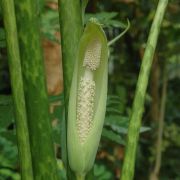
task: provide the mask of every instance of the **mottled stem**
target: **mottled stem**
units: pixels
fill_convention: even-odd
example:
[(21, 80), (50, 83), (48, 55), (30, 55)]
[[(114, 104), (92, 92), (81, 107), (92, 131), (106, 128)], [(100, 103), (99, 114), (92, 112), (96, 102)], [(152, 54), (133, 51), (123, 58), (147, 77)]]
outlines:
[(45, 81), (44, 64), (42, 53), (41, 44), (41, 40), (39, 30), (39, 11), (37, 11), (38, 7), (37, 8), (38, 2), (35, 0), (16, 0), (15, 3), (17, 22), (18, 35), (19, 39), (21, 61), (22, 67), (24, 86), (26, 105), (28, 124), (30, 136), (30, 140), (32, 159), (34, 179), (37, 180), (56, 180), (57, 178), (57, 161), (56, 163), (54, 148), (52, 134), (51, 123), (49, 115), (49, 106), (46, 85)]
[(16, 131), (18, 148), (21, 173), (21, 179), (24, 180), (33, 180), (33, 175), (31, 157), (28, 128), (27, 124), (27, 120), (24, 95), (23, 82), (21, 70), (21, 65), (20, 61), (19, 48), (17, 35), (16, 22), (14, 8), (14, 1), (12, 0), (1, 0), (1, 4), (3, 15), (4, 24), (6, 36), (7, 45), (8, 53), (8, 60), (10, 75), (12, 92), (13, 96), (14, 109), (15, 117)]
[(143, 115), (145, 97), (148, 81), (151, 67), (155, 49), (157, 42), (158, 37), (160, 30), (160, 28), (164, 15), (168, 2), (168, 0), (160, 0), (158, 4), (158, 6), (156, 12), (151, 28), (149, 35), (148, 40), (143, 58), (140, 72), (137, 84), (135, 96), (133, 104), (132, 114), (131, 114), (129, 127), (128, 132), (126, 149), (124, 161), (122, 171), (121, 180), (132, 180), (134, 175), (134, 170), (136, 153), (137, 145), (139, 137), (139, 130), (141, 125), (142, 113)]

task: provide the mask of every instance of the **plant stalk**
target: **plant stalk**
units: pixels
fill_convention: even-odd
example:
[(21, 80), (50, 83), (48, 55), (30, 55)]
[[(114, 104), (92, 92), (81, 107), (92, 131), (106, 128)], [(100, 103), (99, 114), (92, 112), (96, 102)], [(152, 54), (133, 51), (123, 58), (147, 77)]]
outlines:
[(69, 93), (71, 85), (72, 76), (74, 67), (74, 63), (76, 59), (78, 48), (79, 41), (82, 33), (83, 28), (82, 21), (81, 9), (81, 5), (79, 0), (58, 0), (59, 4), (59, 11), (60, 23), (61, 37), (62, 59), (63, 69), (64, 89), (65, 114), (65, 118), (62, 125), (63, 126), (62, 137), (62, 153), (63, 161), (66, 167), (67, 171), (67, 176), (69, 176), (68, 170), (69, 168), (68, 164), (67, 149), (67, 122), (68, 116), (67, 118), (68, 111)]
[(122, 33), (121, 33), (116, 37), (110, 41), (108, 42), (108, 46), (110, 46), (120, 39), (129, 29), (130, 27), (130, 23), (128, 19), (127, 21), (127, 26)]
[(77, 173), (76, 178), (76, 180), (85, 180), (85, 175), (78, 175)]
[(166, 107), (167, 90), (168, 81), (167, 76), (166, 66), (165, 64), (163, 75), (163, 80), (161, 101), (159, 117), (158, 128), (157, 132), (158, 132), (157, 138), (156, 149), (156, 155), (155, 166), (150, 178), (150, 180), (153, 180), (158, 179), (159, 174), (161, 166), (162, 147), (163, 135), (164, 120)]
[(122, 171), (121, 180), (132, 180), (134, 176), (134, 170), (137, 145), (139, 137), (139, 130), (141, 125), (141, 121), (144, 107), (145, 96), (148, 83), (149, 76), (153, 58), (158, 37), (160, 30), (160, 28), (164, 15), (168, 2), (168, 0), (159, 0), (158, 6), (156, 12), (151, 28), (149, 35), (148, 40), (143, 58), (139, 76), (136, 89), (135, 96), (133, 104), (132, 113), (130, 119), (129, 130), (128, 128), (127, 142), (125, 156)]
[(24, 92), (22, 75), (21, 68), (19, 49), (18, 39), (17, 34), (16, 21), (14, 7), (14, 0), (1, 0), (1, 8), (2, 6), (4, 24), (6, 36), (7, 45), (8, 53), (8, 61), (11, 80), (11, 84), (15, 114), (16, 133), (17, 137), (18, 148), (20, 165), (21, 173), (21, 179), (24, 180), (33, 180), (33, 175), (31, 158), (31, 154), (29, 140), (29, 135), (27, 121)]
[(36, 180), (44, 179), (53, 180), (57, 180), (57, 163), (55, 158), (55, 154), (53, 142), (51, 124), (49, 114), (49, 106), (48, 102), (47, 89), (45, 81), (44, 65), (41, 46), (41, 42), (39, 30), (39, 13), (36, 0), (19, 0), (15, 2), (17, 22), (20, 51), (21, 60), (23, 77), (26, 105), (28, 124), (30, 136), (30, 140), (32, 159), (34, 178)]

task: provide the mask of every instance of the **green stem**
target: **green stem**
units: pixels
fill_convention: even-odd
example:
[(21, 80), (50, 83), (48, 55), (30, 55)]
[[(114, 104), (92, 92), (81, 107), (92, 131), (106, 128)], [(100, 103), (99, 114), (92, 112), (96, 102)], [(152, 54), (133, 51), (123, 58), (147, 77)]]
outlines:
[(82, 23), (81, 9), (80, 2), (79, 0), (59, 0), (59, 11), (60, 21), (61, 35), (62, 39), (61, 41), (62, 49), (62, 53), (64, 82), (65, 103), (67, 104), (68, 100), (70, 87), (71, 83), (72, 75), (74, 67), (74, 63), (76, 59), (76, 56), (78, 48), (79, 41), (82, 33), (83, 28)]
[(63, 138), (62, 143), (62, 148), (63, 160), (68, 171), (68, 166), (67, 147), (66, 142), (67, 142), (66, 138), (67, 130), (67, 116), (68, 108), (69, 94), (74, 66), (74, 61), (75, 63), (78, 47), (79, 41), (81, 36), (83, 27), (82, 22), (81, 8), (80, 1), (78, 0), (59, 0), (59, 7), (60, 25), (61, 33), (62, 41), (61, 39), (62, 51), (63, 72), (64, 86), (64, 91), (65, 111), (65, 119), (62, 126), (63, 126), (62, 137)]
[(137, 145), (139, 137), (139, 130), (141, 125), (141, 121), (144, 107), (144, 103), (145, 97), (148, 81), (149, 76), (153, 58), (156, 45), (160, 29), (160, 28), (163, 18), (168, 2), (168, 0), (160, 0), (158, 4), (157, 10), (151, 28), (147, 44), (143, 58), (140, 72), (138, 80), (136, 89), (135, 98), (133, 104), (132, 114), (131, 114), (129, 127), (128, 132), (126, 150), (125, 157), (123, 165), (122, 172), (121, 180), (132, 180), (134, 175), (134, 171), (136, 152)]
[(130, 28), (130, 24), (129, 20), (126, 21), (128, 22), (127, 26), (123, 32), (121, 33), (116, 37), (110, 41), (108, 42), (108, 46), (110, 46), (120, 39), (129, 29)]
[(78, 175), (77, 173), (76, 178), (76, 180), (85, 180), (85, 175)]
[(24, 93), (23, 86), (23, 81), (21, 71), (21, 67), (19, 51), (18, 40), (17, 35), (16, 22), (14, 8), (14, 1), (12, 0), (2, 0), (1, 5), (3, 13), (5, 30), (6, 34), (7, 47), (8, 51), (8, 59), (10, 75), (11, 79), (11, 83), (13, 98), (15, 112), (15, 116), (16, 130), (18, 147), (20, 164), (21, 172), (21, 179), (24, 180), (33, 180), (33, 175), (31, 157), (30, 147), (29, 140), (29, 136), (27, 122)]
[(163, 75), (163, 80), (161, 100), (159, 116), (158, 128), (157, 132), (158, 132), (157, 136), (156, 151), (156, 157), (154, 170), (150, 178), (151, 180), (158, 179), (159, 174), (161, 166), (162, 153), (162, 149), (163, 133), (164, 121), (166, 106), (167, 90), (168, 80), (167, 75), (166, 66), (165, 64)]
[(41, 46), (41, 41), (39, 33), (39, 21), (37, 9), (37, 0), (19, 0), (15, 2), (16, 12), (19, 42), (20, 46), (20, 52), (22, 68), (23, 76), (26, 105), (28, 124), (30, 136), (30, 140), (32, 159), (34, 178), (36, 180), (44, 179), (53, 180), (57, 180), (57, 163), (55, 157), (54, 147), (53, 142), (51, 124), (49, 114), (49, 108), (47, 92), (45, 80), (44, 65)]

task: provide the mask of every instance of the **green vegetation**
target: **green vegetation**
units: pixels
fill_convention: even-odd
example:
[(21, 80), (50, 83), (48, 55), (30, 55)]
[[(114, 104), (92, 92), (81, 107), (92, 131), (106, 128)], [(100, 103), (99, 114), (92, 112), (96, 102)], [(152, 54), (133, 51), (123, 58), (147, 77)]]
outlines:
[[(116, 179), (129, 180), (160, 179), (164, 180), (171, 179), (175, 180), (180, 178), (179, 168), (180, 128), (179, 120), (180, 116), (180, 92), (180, 73), (180, 57), (179, 46), (180, 40), (179, 27), (180, 6), (178, 1), (158, 0), (153, 1), (137, 0), (105, 0), (101, 1), (95, 0), (90, 1), (86, 0), (43, 0), (37, 1), (33, 0), (15, 1), (0, 0), (0, 179), (5, 180), (10, 179), (14, 180), (69, 179), (105, 180)], [(82, 118), (74, 116), (78, 110), (77, 104), (69, 96), (73, 91), (75, 100), (91, 105), (93, 101), (78, 100), (78, 94), (82, 95), (84, 92), (81, 88), (81, 93), (75, 92), (78, 87), (78, 82), (74, 82), (77, 72), (76, 65), (81, 62), (83, 58), (78, 58), (79, 51), (83, 55), (86, 51), (86, 43), (91, 44), (90, 39), (79, 46), (90, 18), (96, 18), (107, 37), (109, 53), (106, 57), (108, 61), (108, 94), (104, 93), (106, 88), (101, 88), (100, 82), (105, 77), (101, 70), (88, 70), (87, 77), (94, 80), (98, 87), (96, 91), (98, 95), (95, 99), (95, 108), (98, 104), (98, 98), (107, 96), (107, 101), (101, 104), (101, 108), (106, 106), (106, 110), (100, 142), (93, 146), (94, 140), (87, 141), (79, 153), (73, 148), (79, 144), (72, 131), (68, 132), (69, 118), (74, 122), (77, 118), (79, 124), (83, 127), (81, 122)], [(64, 91), (53, 94), (47, 94), (45, 78), (50, 76), (46, 70), (46, 77), (44, 66), (51, 68), (51, 72), (55, 72), (54, 59), (60, 50), (60, 45), (62, 52), (62, 63), (64, 83)], [(79, 66), (78, 77), (87, 71), (87, 63), (83, 67)], [(97, 143), (101, 131), (92, 134)], [(95, 162), (85, 161), (91, 156), (95, 157)], [(87, 113), (84, 107), (84, 115), (93, 112), (90, 107)], [(84, 161), (75, 163), (82, 157), (86, 157)], [(96, 54), (99, 46), (92, 50)], [(53, 76), (52, 82), (56, 79), (58, 75)], [(130, 23), (130, 29), (127, 23), (127, 18)], [(87, 173), (84, 178), (83, 173)]]

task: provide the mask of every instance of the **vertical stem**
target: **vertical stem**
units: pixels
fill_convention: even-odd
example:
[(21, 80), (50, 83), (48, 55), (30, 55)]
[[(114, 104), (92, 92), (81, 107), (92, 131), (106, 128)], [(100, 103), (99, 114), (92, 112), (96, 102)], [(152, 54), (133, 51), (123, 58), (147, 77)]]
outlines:
[[(152, 129), (153, 127), (153, 138), (152, 136), (153, 143), (152, 148), (155, 149), (157, 144), (154, 142), (158, 142), (157, 141), (158, 128), (155, 127), (158, 127), (159, 120), (160, 102), (159, 92), (160, 76), (160, 66), (158, 60), (157, 55), (156, 55), (153, 61), (151, 73), (151, 79), (150, 88), (152, 100), (151, 105), (150, 116), (151, 120), (151, 124), (153, 124)], [(150, 173), (150, 180), (154, 175), (154, 168)], [(155, 155), (153, 150), (153, 155), (153, 156)], [(153, 162), (152, 162), (153, 164), (155, 163)], [(154, 180), (156, 179), (151, 179)], [(151, 166), (153, 166), (152, 164)]]
[(45, 179), (52, 180), (57, 180), (57, 163), (55, 157), (54, 147), (53, 144), (51, 124), (49, 114), (49, 108), (47, 92), (45, 80), (44, 66), (41, 46), (41, 42), (39, 32), (39, 21), (37, 9), (37, 0), (16, 0), (15, 2), (18, 32), (20, 48), (20, 52), (24, 84), (25, 95), (27, 114), (29, 131), (30, 135), (30, 141), (32, 157), (33, 171), (35, 180)]
[(131, 114), (129, 127), (128, 132), (126, 150), (125, 157), (123, 165), (122, 172), (121, 180), (132, 180), (134, 175), (134, 171), (136, 152), (137, 145), (139, 137), (139, 131), (141, 124), (142, 115), (144, 107), (144, 102), (150, 71), (152, 62), (157, 41), (161, 25), (168, 2), (168, 0), (159, 0), (158, 6), (156, 12), (151, 28), (147, 44), (143, 58), (140, 72), (138, 80), (136, 89), (135, 98), (133, 104), (132, 114)]
[(11, 83), (13, 98), (15, 113), (16, 132), (17, 136), (18, 147), (20, 164), (21, 172), (21, 179), (24, 180), (33, 180), (33, 175), (31, 157), (28, 128), (27, 124), (27, 120), (25, 104), (23, 85), (23, 81), (21, 71), (21, 67), (19, 51), (18, 40), (17, 35), (16, 22), (14, 8), (14, 1), (12, 0), (1, 0), (1, 4), (3, 13), (4, 24), (5, 28), (7, 45), (8, 53), (8, 59), (11, 81)]
[(163, 79), (163, 85), (162, 90), (161, 103), (159, 117), (159, 121), (157, 133), (158, 132), (156, 147), (156, 158), (154, 170), (150, 178), (152, 180), (158, 179), (160, 169), (161, 165), (161, 160), (162, 146), (163, 130), (164, 123), (165, 109), (166, 105), (167, 89), (167, 85), (168, 81), (167, 80), (167, 76), (166, 67), (164, 68)]
[(63, 135), (64, 143), (62, 144), (63, 150), (62, 148), (63, 154), (63, 160), (66, 166), (68, 167), (67, 149), (66, 143), (67, 123), (67, 116), (68, 108), (69, 94), (71, 83), (72, 76), (73, 72), (74, 62), (75, 62), (78, 48), (79, 41), (82, 33), (82, 28), (83, 28), (82, 24), (82, 20), (81, 9), (80, 0), (59, 0), (59, 8), (60, 24), (61, 34), (62, 40), (61, 38), (62, 52), (63, 71), (64, 85), (64, 93), (65, 99), (64, 97), (65, 105), (65, 119), (62, 126), (63, 126), (63, 132), (62, 137)]
[(159, 92), (159, 83), (161, 70), (160, 72), (159, 58), (158, 60), (157, 54), (154, 58), (152, 66), (151, 74), (150, 91), (150, 92), (152, 99), (150, 113), (150, 117), (153, 124), (157, 124), (159, 116), (159, 107), (160, 103)]
[(59, 10), (60, 22), (61, 34), (62, 40), (61, 38), (62, 51), (63, 69), (64, 77), (65, 101), (66, 102), (68, 102), (69, 92), (72, 76), (74, 64), (75, 61), (78, 48), (79, 40), (81, 36), (82, 32), (82, 18), (81, 13), (80, 0), (59, 0)]
[(85, 180), (85, 175), (76, 175), (76, 180)]

